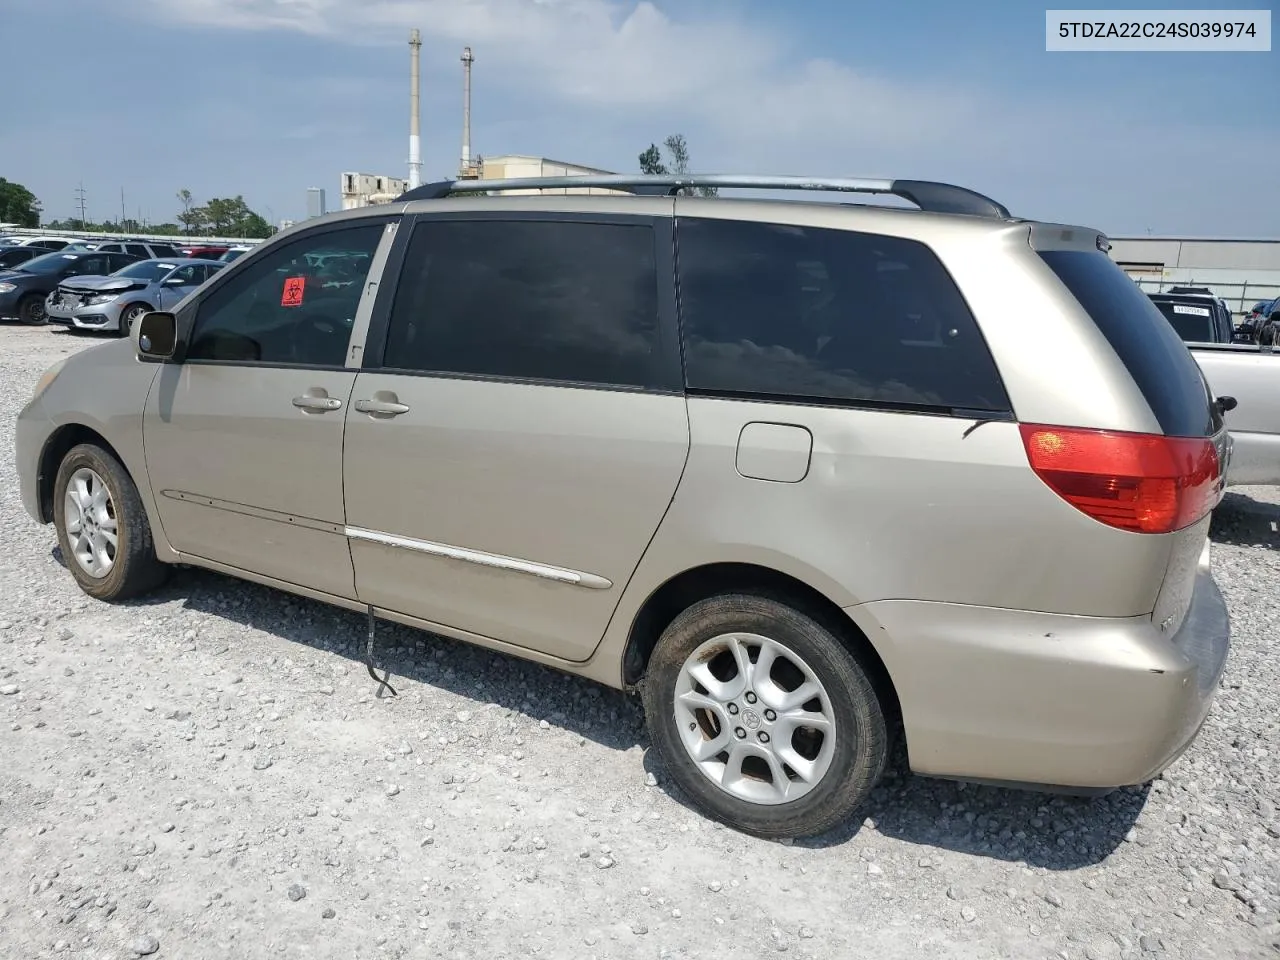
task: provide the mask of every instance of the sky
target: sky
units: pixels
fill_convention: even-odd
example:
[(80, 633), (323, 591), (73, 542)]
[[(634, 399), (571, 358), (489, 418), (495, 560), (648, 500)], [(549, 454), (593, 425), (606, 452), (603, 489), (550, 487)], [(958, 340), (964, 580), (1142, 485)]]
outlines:
[[(705, 172), (934, 179), (971, 187), (997, 199), (1019, 216), (1088, 225), (1117, 236), (1174, 235), (1280, 238), (1280, 50), (1258, 53), (1047, 53), (1043, 4), (941, 0), (871, 4), (854, 0), (141, 0), (0, 0), (0, 31), (25, 42), (5, 44), (5, 90), (0, 96), (0, 175), (32, 189), (49, 219), (73, 216), (82, 182), (90, 220), (119, 217), (122, 189), (127, 216), (172, 222), (183, 187), (200, 199), (238, 194), (272, 222), (304, 216), (308, 186), (325, 187), (330, 208), (337, 206), (342, 171), (407, 176), (410, 27), (422, 30), (423, 180), (453, 176), (462, 147), (462, 46), (474, 48), (472, 152), (483, 155), (530, 154), (621, 172), (636, 172), (638, 152), (676, 131), (687, 137), (694, 170)], [(1248, 4), (1197, 1), (1195, 8), (1237, 9)]]

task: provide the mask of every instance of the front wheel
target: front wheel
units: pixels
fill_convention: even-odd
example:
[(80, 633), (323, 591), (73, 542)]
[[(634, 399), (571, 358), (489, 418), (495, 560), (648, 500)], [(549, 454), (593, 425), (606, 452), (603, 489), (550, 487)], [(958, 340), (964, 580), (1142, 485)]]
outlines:
[(880, 700), (866, 671), (840, 639), (814, 619), (776, 600), (748, 593), (712, 597), (688, 607), (663, 633), (652, 657), (642, 692), (653, 745), (673, 779), (704, 813), (744, 833), (771, 839), (806, 837), (824, 833), (840, 824), (863, 802), (881, 776), (888, 752), (888, 731)]
[(119, 336), (128, 337), (133, 327), (146, 313), (151, 312), (151, 307), (144, 303), (136, 303), (128, 306), (121, 311), (118, 329)]
[(152, 590), (164, 581), (169, 568), (158, 560), (148, 519), (136, 487), (124, 467), (111, 453), (93, 444), (82, 444), (72, 448), (63, 459), (55, 479), (54, 498), (54, 521), (65, 564), (83, 591), (98, 599), (111, 601), (127, 599)]
[(30, 325), (43, 325), (49, 321), (45, 307), (45, 296), (38, 294), (30, 294), (23, 298), (18, 304), (18, 317), (22, 323)]

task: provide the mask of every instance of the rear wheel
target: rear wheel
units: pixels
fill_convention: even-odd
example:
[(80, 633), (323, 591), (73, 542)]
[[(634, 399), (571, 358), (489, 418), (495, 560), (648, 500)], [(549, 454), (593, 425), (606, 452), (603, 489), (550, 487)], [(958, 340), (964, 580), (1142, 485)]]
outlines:
[(134, 303), (124, 308), (120, 314), (118, 330), (119, 336), (124, 337), (129, 335), (133, 327), (146, 313), (151, 312), (152, 308), (147, 303)]
[(29, 325), (42, 325), (48, 323), (48, 318), (45, 308), (45, 296), (38, 294), (29, 294), (21, 299), (18, 306), (18, 316), (20, 321)]
[(91, 443), (74, 446), (62, 460), (54, 484), (54, 520), (63, 557), (71, 574), (85, 593), (102, 600), (123, 600), (149, 591), (164, 582), (169, 568), (157, 558), (149, 522), (136, 487), (123, 466), (111, 453)]
[(861, 804), (882, 775), (888, 751), (888, 732), (881, 704), (867, 671), (833, 632), (805, 614), (770, 597), (734, 593), (702, 600), (686, 610), (664, 631), (651, 660), (643, 688), (646, 715), (654, 745), (671, 776), (704, 813), (748, 834), (771, 839), (804, 837), (823, 833), (840, 824)]

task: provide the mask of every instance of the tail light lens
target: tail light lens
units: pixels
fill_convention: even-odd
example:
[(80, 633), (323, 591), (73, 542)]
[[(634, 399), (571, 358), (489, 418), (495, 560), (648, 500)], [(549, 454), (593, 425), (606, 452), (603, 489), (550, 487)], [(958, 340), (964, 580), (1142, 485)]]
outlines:
[(1214, 508), (1221, 495), (1219, 460), (1212, 440), (1038, 425), (1021, 424), (1021, 433), (1032, 470), (1057, 494), (1090, 517), (1115, 528), (1142, 533), (1166, 534), (1196, 523)]

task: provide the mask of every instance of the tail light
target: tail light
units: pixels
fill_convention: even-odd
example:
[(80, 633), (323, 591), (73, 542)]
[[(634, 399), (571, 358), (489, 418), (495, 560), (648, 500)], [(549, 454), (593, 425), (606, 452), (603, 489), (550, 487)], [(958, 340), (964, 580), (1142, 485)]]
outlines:
[(1027, 424), (1021, 424), (1020, 431), (1032, 470), (1056, 493), (1079, 510), (1098, 521), (1119, 529), (1142, 533), (1166, 534), (1196, 523), (1213, 509), (1221, 495), (1219, 459), (1213, 440)]

